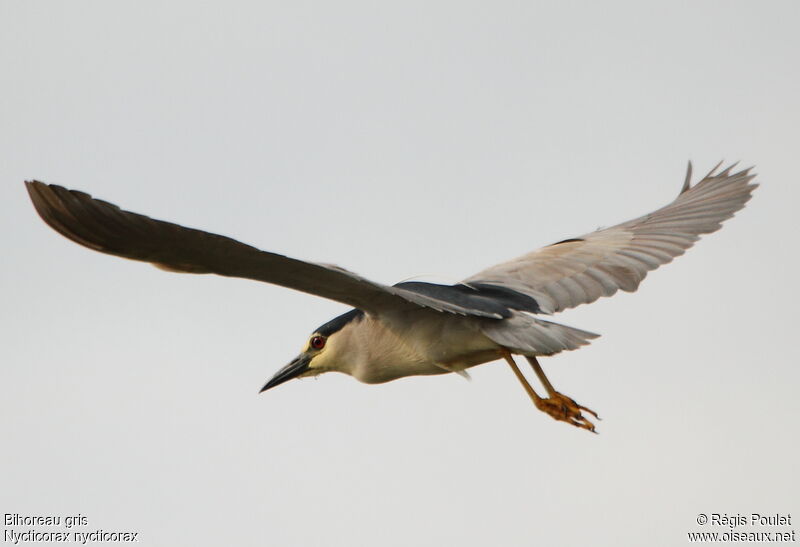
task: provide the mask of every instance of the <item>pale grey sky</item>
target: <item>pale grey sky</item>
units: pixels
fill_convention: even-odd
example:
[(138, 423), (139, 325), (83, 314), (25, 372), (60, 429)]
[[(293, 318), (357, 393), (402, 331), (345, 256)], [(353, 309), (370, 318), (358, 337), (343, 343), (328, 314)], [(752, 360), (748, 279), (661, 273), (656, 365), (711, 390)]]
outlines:
[[(141, 545), (407, 546), (684, 545), (699, 513), (792, 513), (800, 520), (798, 414), (796, 209), (800, 194), (796, 163), (800, 147), (800, 8), (797, 2), (335, 2), (39, 2), (2, 0), (0, 9), (0, 221), (3, 249), (0, 366), (2, 431), (0, 513), (87, 515), (90, 529), (139, 531)], [(745, 210), (674, 263), (652, 273), (639, 290), (561, 314), (556, 319), (604, 335), (586, 348), (542, 361), (555, 387), (601, 413), (598, 437), (554, 421), (535, 410), (506, 365), (497, 362), (473, 369), (471, 383), (453, 375), (366, 386), (340, 374), (289, 383), (260, 396), (257, 389), (298, 351), (310, 330), (346, 308), (338, 304), (256, 282), (164, 273), (154, 268), (90, 252), (57, 235), (37, 218), (21, 183), (31, 177), (80, 189), (134, 211), (227, 235), (259, 247), (317, 261), (334, 262), (378, 281), (393, 282), (422, 274), (452, 281), (539, 246), (646, 213), (675, 197), (689, 157), (703, 173), (722, 159), (756, 165), (761, 186)]]

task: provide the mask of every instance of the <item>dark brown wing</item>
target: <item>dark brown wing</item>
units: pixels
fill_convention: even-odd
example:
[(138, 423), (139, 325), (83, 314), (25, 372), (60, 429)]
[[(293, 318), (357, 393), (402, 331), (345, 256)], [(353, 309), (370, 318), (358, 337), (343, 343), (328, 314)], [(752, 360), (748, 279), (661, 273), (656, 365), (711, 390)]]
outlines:
[(373, 282), (339, 267), (307, 262), (260, 250), (230, 238), (174, 224), (123, 210), (108, 202), (93, 198), (86, 193), (31, 180), (25, 184), (34, 205), (43, 220), (56, 231), (80, 245), (105, 253), (153, 264), (166, 270), (189, 273), (208, 273), (267, 282), (341, 302), (371, 313), (407, 307), (426, 307), (448, 313), (498, 318), (497, 314), (469, 308), (397, 287), (392, 287)]

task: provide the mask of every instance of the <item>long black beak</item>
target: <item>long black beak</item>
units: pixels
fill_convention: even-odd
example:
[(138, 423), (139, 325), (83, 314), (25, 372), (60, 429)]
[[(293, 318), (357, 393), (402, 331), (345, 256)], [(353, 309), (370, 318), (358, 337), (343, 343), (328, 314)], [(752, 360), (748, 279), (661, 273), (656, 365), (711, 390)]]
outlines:
[(310, 356), (305, 355), (300, 355), (276, 373), (264, 386), (260, 391), (260, 393), (301, 375), (309, 369)]

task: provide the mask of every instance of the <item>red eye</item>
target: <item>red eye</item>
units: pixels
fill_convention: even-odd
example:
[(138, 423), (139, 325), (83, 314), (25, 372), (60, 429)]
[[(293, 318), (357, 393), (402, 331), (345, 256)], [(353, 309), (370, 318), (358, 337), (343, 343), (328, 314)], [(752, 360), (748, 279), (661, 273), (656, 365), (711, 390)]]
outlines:
[(318, 350), (322, 349), (325, 345), (326, 340), (324, 337), (320, 336), (313, 336), (310, 342), (310, 345), (313, 349)]

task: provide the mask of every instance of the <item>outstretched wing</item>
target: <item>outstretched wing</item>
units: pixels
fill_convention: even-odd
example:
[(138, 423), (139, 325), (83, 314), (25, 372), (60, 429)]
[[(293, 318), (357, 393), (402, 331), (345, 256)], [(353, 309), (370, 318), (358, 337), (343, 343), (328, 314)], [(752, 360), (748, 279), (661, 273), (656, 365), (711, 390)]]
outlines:
[(469, 308), (410, 290), (375, 283), (339, 267), (307, 262), (260, 250), (227, 237), (185, 227), (123, 210), (113, 204), (93, 198), (85, 193), (31, 180), (25, 184), (34, 205), (43, 220), (55, 230), (76, 243), (97, 251), (130, 259), (148, 262), (166, 270), (189, 273), (212, 273), (224, 276), (250, 279), (275, 284), (341, 302), (370, 313), (407, 307), (426, 307), (444, 312), (500, 319), (503, 315), (490, 311)]
[(749, 182), (756, 176), (747, 169), (731, 174), (734, 165), (716, 174), (719, 164), (695, 186), (690, 186), (691, 168), (690, 162), (684, 184), (679, 195), (672, 203), (645, 216), (582, 236), (548, 246), (512, 260), (491, 267), (465, 280), (464, 284), (489, 284), (517, 291), (536, 300), (543, 312), (552, 313), (594, 301), (603, 296), (611, 296), (620, 289), (630, 292), (635, 291), (648, 272), (682, 254), (698, 240), (701, 234), (711, 233), (721, 228), (721, 222), (731, 217), (746, 204), (757, 185)]

